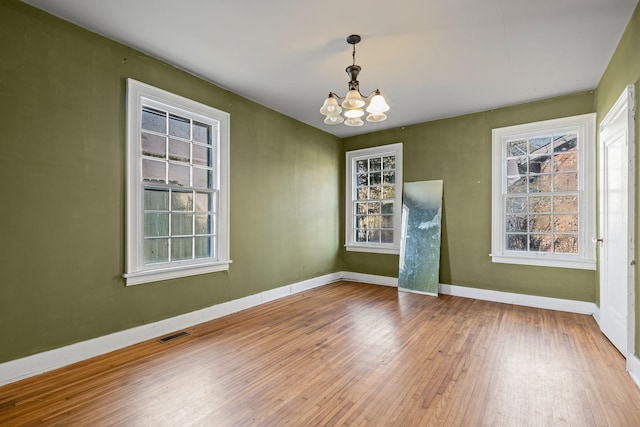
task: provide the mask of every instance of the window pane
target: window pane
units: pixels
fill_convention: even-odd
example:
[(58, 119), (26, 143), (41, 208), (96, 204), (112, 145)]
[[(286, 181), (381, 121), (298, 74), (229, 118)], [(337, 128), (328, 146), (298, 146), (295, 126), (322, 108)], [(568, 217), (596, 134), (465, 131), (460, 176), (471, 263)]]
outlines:
[(530, 158), (529, 164), (529, 173), (533, 173), (537, 174), (542, 173), (551, 173), (551, 156), (537, 156)]
[(177, 140), (169, 138), (169, 159), (171, 160), (183, 162), (188, 163), (190, 162), (190, 143)]
[(378, 228), (380, 228), (381, 221), (381, 217), (377, 215), (371, 215), (373, 216), (368, 216), (367, 220), (368, 226), (369, 229)]
[(383, 215), (382, 217), (381, 228), (393, 228), (393, 216), (391, 215)]
[(183, 260), (192, 259), (192, 248), (193, 238), (189, 237), (187, 238), (175, 238), (171, 239), (171, 256), (172, 260)]
[(356, 163), (356, 172), (359, 173), (367, 172), (368, 170), (368, 161), (366, 160), (358, 160)]
[(544, 137), (532, 138), (529, 141), (529, 155), (537, 155), (551, 152), (552, 148), (551, 141), (552, 143), (552, 139), (549, 135), (548, 137)]
[(145, 197), (144, 208), (146, 210), (158, 210), (169, 211), (169, 190), (149, 189), (144, 189), (144, 199)]
[(367, 233), (367, 241), (371, 243), (380, 243), (380, 230), (368, 230)]
[(211, 170), (197, 168), (193, 167), (193, 187), (196, 188), (206, 189), (213, 188), (213, 183), (212, 181), (213, 175)]
[(173, 191), (171, 195), (171, 211), (193, 211), (193, 196), (192, 192), (178, 191)]
[(389, 172), (383, 172), (383, 183), (388, 185), (389, 184), (394, 184), (395, 182), (395, 172), (391, 171), (387, 171)]
[(536, 176), (529, 176), (529, 193), (540, 192), (551, 192), (551, 175), (540, 175)]
[(195, 144), (193, 144), (193, 164), (197, 165), (206, 166), (212, 166), (212, 152), (211, 148)]
[(506, 213), (527, 213), (527, 197), (506, 197)]
[(542, 234), (531, 234), (529, 240), (529, 245), (530, 251), (543, 252), (551, 252), (551, 240), (552, 240), (550, 235)]
[(144, 132), (141, 133), (142, 150), (142, 154), (146, 156), (156, 157), (164, 159), (166, 158), (166, 138), (164, 137)]
[(381, 230), (380, 234), (381, 238), (381, 243), (393, 243), (393, 230)]
[(507, 193), (513, 194), (514, 193), (527, 193), (527, 177), (520, 177), (518, 178), (507, 178)]
[(554, 251), (560, 253), (571, 253), (573, 254), (578, 253), (578, 240), (576, 235), (561, 235), (555, 237), (554, 244)]
[(193, 235), (193, 214), (183, 214), (175, 213), (171, 215), (171, 236), (182, 235)]
[(367, 212), (367, 204), (365, 203), (356, 203), (355, 212), (358, 214), (366, 214)]
[(381, 203), (377, 202), (371, 202), (367, 204), (368, 207), (367, 212), (369, 215), (380, 214), (381, 212)]
[(190, 186), (190, 167), (185, 165), (169, 163), (169, 184), (173, 185), (182, 186)]
[(368, 174), (359, 174), (357, 177), (357, 186), (364, 186), (368, 185)]
[(507, 159), (507, 176), (512, 177), (517, 177), (525, 175), (528, 173), (528, 166), (529, 162), (527, 157)]
[(195, 258), (207, 258), (213, 256), (212, 247), (212, 238), (207, 236), (208, 237), (195, 237)]
[(165, 236), (169, 237), (169, 213), (144, 213), (144, 236), (147, 237)]
[(211, 127), (212, 126), (195, 121), (193, 123), (193, 141), (195, 141), (207, 144), (211, 144)]
[(355, 231), (355, 241), (358, 242), (366, 242), (366, 237), (367, 235), (365, 230), (361, 229)]
[(395, 156), (386, 156), (388, 157), (383, 157), (383, 168), (384, 170), (388, 170), (395, 169)]
[(382, 187), (378, 187), (380, 186), (376, 187), (370, 187), (369, 190), (369, 199), (373, 200), (377, 200), (382, 198)]
[(393, 214), (394, 212), (393, 206), (393, 202), (383, 202), (382, 204), (382, 208), (381, 213), (384, 214)]
[(143, 179), (144, 181), (166, 183), (166, 162), (153, 161), (148, 159), (142, 159), (142, 167)]
[(373, 158), (371, 159), (370, 160), (370, 170), (373, 171), (377, 171), (381, 170), (381, 167), (382, 163), (381, 158)]
[(554, 152), (576, 151), (577, 147), (577, 134), (564, 134), (562, 135), (558, 135), (554, 136)]
[(176, 115), (170, 114), (169, 119), (169, 135), (175, 136), (186, 139), (190, 139), (190, 119), (182, 117)]
[(571, 195), (569, 196), (554, 196), (554, 212), (573, 212), (578, 213), (578, 195)]
[(379, 185), (381, 182), (381, 173), (379, 172), (375, 172), (369, 174), (370, 185)]
[(386, 199), (394, 199), (395, 197), (395, 186), (384, 186), (383, 189), (383, 198)]
[(576, 152), (572, 152), (568, 153), (554, 154), (554, 171), (559, 172), (576, 171), (577, 167), (578, 153)]
[(554, 231), (560, 233), (565, 233), (578, 232), (578, 215), (554, 215)]
[(144, 239), (144, 263), (146, 264), (162, 262), (168, 262), (168, 239)]
[(364, 216), (356, 216), (355, 219), (355, 228), (358, 229), (366, 229), (367, 227), (366, 218), (368, 217)]
[(507, 157), (519, 157), (527, 154), (527, 140), (518, 140), (516, 141), (511, 141), (507, 142)]
[(551, 200), (552, 200), (551, 196), (535, 196), (529, 198), (529, 212), (536, 213), (540, 213), (551, 212)]
[(529, 215), (529, 228), (531, 232), (551, 232), (551, 215)]
[(527, 251), (527, 234), (511, 234), (507, 235), (506, 248), (507, 250), (522, 251)]
[(196, 212), (214, 212), (214, 195), (207, 193), (196, 193), (196, 199), (195, 208)]
[(142, 107), (142, 121), (141, 125), (142, 129), (144, 129), (164, 134), (166, 134), (166, 112), (161, 111), (147, 107)]
[(505, 219), (506, 221), (506, 232), (527, 232), (527, 215), (506, 215)]
[(554, 191), (573, 191), (578, 190), (578, 177), (577, 173), (563, 173), (554, 175)]
[(357, 200), (367, 200), (369, 191), (368, 187), (361, 187), (363, 188), (358, 188), (356, 191), (356, 196)]
[(195, 235), (210, 234), (214, 234), (213, 225), (213, 215), (200, 214), (195, 216)]

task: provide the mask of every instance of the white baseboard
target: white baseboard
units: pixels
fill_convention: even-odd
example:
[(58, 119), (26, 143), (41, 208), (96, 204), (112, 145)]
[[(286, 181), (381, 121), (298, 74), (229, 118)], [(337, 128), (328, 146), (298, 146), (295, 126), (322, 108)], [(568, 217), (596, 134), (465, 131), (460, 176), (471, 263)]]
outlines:
[(448, 295), (470, 298), (489, 301), (539, 308), (583, 314), (593, 315), (599, 311), (595, 303), (537, 296), (482, 289), (460, 286), (440, 284), (440, 293)]
[(627, 361), (627, 370), (629, 374), (639, 389), (640, 387), (640, 359), (634, 355), (630, 355), (630, 357)]
[(344, 271), (340, 273), (343, 280), (372, 284), (395, 287), (399, 286), (398, 285), (398, 277), (391, 277), (375, 275)]
[(151, 339), (157, 338), (172, 332), (199, 324), (271, 301), (280, 298), (334, 282), (341, 279), (342, 274), (338, 272), (269, 290), (253, 295), (223, 303), (167, 319), (69, 345), (0, 364), (0, 386), (36, 375)]

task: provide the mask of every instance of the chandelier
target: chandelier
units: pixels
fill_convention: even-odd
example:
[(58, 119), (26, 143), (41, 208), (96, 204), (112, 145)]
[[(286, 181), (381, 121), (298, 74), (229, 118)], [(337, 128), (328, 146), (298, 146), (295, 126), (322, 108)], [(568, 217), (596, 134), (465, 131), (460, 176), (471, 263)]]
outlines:
[[(366, 120), (370, 122), (380, 122), (386, 120), (387, 117), (385, 113), (390, 108), (378, 89), (374, 90), (368, 95), (361, 94), (359, 88), (358, 75), (362, 68), (355, 64), (355, 45), (361, 41), (360, 35), (351, 35), (345, 40), (353, 46), (353, 63), (345, 69), (350, 77), (349, 90), (344, 98), (331, 91), (320, 109), (320, 113), (326, 116), (324, 123), (329, 125), (333, 125), (343, 123), (348, 126), (362, 126), (364, 123), (362, 118), (365, 114), (365, 106), (370, 97), (371, 98), (366, 108), (367, 115)], [(338, 103), (338, 99), (343, 100), (341, 105)]]

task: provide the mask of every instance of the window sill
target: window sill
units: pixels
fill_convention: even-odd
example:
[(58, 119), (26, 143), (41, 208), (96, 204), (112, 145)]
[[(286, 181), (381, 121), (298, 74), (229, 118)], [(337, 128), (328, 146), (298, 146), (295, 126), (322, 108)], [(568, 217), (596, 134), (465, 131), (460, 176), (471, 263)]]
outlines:
[(386, 254), (399, 255), (399, 248), (387, 247), (360, 246), (354, 245), (345, 245), (345, 249), (348, 251), (373, 253)]
[(588, 270), (596, 270), (596, 260), (574, 259), (559, 259), (557, 258), (551, 259), (542, 255), (540, 256), (521, 256), (499, 255), (490, 255), (493, 263), (519, 264), (522, 265), (539, 266), (561, 268), (579, 269)]
[(229, 266), (232, 261), (225, 261), (227, 262), (210, 263), (199, 265), (188, 265), (154, 269), (122, 274), (126, 281), (127, 286), (160, 281), (209, 273), (229, 270)]

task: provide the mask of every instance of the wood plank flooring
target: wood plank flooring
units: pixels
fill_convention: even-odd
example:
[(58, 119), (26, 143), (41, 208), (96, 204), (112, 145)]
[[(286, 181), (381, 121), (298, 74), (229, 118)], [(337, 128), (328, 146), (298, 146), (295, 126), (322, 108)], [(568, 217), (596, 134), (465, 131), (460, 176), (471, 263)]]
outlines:
[(474, 426), (640, 426), (640, 391), (625, 372), (624, 359), (602, 335), (592, 317), (447, 296), (431, 297), (400, 292), (394, 288), (346, 282), (339, 282), (256, 307), (188, 329), (189, 335), (164, 344), (155, 339), (0, 388), (0, 425), (129, 426)]

